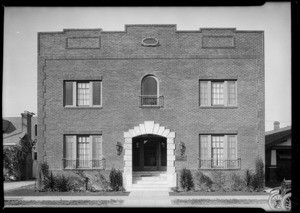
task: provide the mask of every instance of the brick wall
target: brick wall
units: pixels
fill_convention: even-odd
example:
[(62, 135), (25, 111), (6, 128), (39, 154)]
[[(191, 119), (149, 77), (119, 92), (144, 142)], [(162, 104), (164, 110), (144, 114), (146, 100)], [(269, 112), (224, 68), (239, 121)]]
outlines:
[[(176, 31), (176, 25), (128, 25), (124, 32), (104, 32), (100, 29), (90, 30), (64, 30), (63, 32), (39, 33), (38, 64), (38, 141), (39, 161), (47, 160), (53, 170), (60, 170), (63, 153), (63, 135), (69, 132), (80, 133), (87, 132), (103, 133), (103, 153), (106, 160), (106, 169), (113, 167), (123, 170), (123, 155), (117, 156), (115, 144), (119, 141), (124, 143), (123, 133), (145, 121), (153, 121), (167, 128), (176, 133), (175, 143), (184, 142), (186, 146), (187, 161), (175, 162), (177, 171), (185, 166), (193, 170), (198, 169), (199, 145), (199, 135), (201, 131), (222, 132), (237, 131), (238, 139), (237, 151), (238, 157), (242, 159), (242, 170), (254, 168), (255, 155), (260, 155), (264, 160), (264, 64), (263, 31), (237, 31), (233, 29), (204, 29), (197, 31)], [(85, 79), (96, 80), (102, 79), (103, 108), (68, 109), (63, 107), (63, 80), (83, 80)], [(199, 108), (199, 79), (237, 79), (238, 106), (231, 108)], [(164, 107), (153, 109), (140, 108), (138, 103), (141, 90), (141, 79), (148, 74), (153, 74), (159, 79), (160, 95), (164, 95)], [(211, 36), (218, 38), (227, 37), (225, 41), (218, 41), (218, 47), (211, 44), (203, 48), (202, 36)], [(154, 47), (145, 47), (141, 45), (141, 40), (147, 37), (158, 38), (160, 46)], [(68, 38), (86, 38), (85, 42), (79, 44), (74, 41), (72, 45), (79, 48), (66, 48)], [(96, 41), (87, 38), (101, 37), (100, 49)], [(232, 46), (228, 48), (228, 38), (233, 38)], [(180, 150), (175, 150), (178, 155)]]

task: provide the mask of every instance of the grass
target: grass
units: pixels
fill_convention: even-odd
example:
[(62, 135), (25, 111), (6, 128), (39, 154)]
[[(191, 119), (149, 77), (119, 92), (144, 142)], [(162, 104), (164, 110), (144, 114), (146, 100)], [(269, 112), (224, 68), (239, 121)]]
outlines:
[(116, 191), (102, 192), (92, 192), (88, 191), (78, 192), (49, 192), (51, 191), (44, 192), (40, 192), (36, 190), (34, 184), (33, 185), (25, 186), (18, 189), (13, 190), (5, 192), (4, 193), (5, 196), (128, 196), (129, 194), (129, 192)]
[(34, 206), (39, 206), (43, 205), (50, 206), (55, 205), (53, 206), (62, 205), (66, 206), (65, 205), (91, 206), (101, 206), (116, 205), (120, 205), (125, 201), (121, 200), (116, 200), (110, 199), (112, 200), (98, 200), (94, 201), (88, 200), (73, 200), (69, 201), (65, 200), (55, 201), (36, 201), (32, 200), (28, 201), (20, 200), (5, 200), (5, 206), (21, 206), (25, 205)]
[(171, 200), (174, 205), (224, 205), (243, 204), (265, 204), (266, 202), (266, 200), (258, 200), (234, 199), (217, 199), (213, 200), (209, 199), (190, 199), (186, 200), (180, 199)]
[(217, 195), (226, 196), (244, 196), (242, 195), (250, 196), (265, 195), (269, 195), (268, 193), (262, 192), (256, 192), (238, 191), (225, 192), (221, 191), (208, 192), (200, 191), (190, 191), (184, 192), (186, 191), (181, 191), (179, 192), (169, 192), (169, 195), (172, 196), (219, 196)]

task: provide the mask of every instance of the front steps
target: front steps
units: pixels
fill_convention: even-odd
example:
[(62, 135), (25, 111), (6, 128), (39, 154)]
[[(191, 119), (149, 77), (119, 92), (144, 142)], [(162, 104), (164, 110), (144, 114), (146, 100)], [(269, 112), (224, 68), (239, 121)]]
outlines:
[(144, 171), (142, 172), (133, 172), (133, 182), (132, 186), (131, 191), (170, 191), (170, 189), (168, 185), (167, 176), (166, 172), (160, 171)]

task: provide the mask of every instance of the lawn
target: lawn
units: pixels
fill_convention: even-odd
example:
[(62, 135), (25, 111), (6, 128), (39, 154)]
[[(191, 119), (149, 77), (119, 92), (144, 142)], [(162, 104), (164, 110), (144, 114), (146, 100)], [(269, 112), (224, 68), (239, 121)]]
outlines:
[(69, 201), (65, 200), (55, 201), (36, 201), (32, 200), (28, 201), (20, 200), (5, 200), (5, 206), (21, 206), (25, 205), (32, 206), (42, 206), (40, 205), (49, 206), (56, 206), (60, 205), (64, 206), (66, 205), (70, 205), (75, 206), (73, 205), (80, 206), (102, 206), (121, 205), (125, 201), (121, 200), (116, 200), (110, 199), (112, 200), (97, 200), (93, 201), (89, 200), (73, 200)]
[(248, 196), (266, 195), (269, 195), (269, 193), (263, 192), (255, 192), (237, 191), (228, 192), (218, 191), (211, 192), (197, 191), (189, 191), (187, 192), (183, 191), (181, 192), (169, 192), (169, 195), (172, 196), (236, 196), (234, 195), (241, 196), (245, 195)]
[(180, 199), (176, 199), (171, 201), (174, 205), (225, 205), (244, 204), (265, 204), (266, 202), (266, 200), (258, 200), (234, 199), (217, 199), (213, 200), (209, 199), (190, 199), (186, 200)]
[(88, 192), (90, 191), (84, 192), (49, 192), (51, 191), (44, 192), (40, 192), (36, 190), (34, 185), (29, 185), (31, 186), (25, 186), (18, 189), (12, 190), (4, 193), (5, 196), (128, 196), (129, 194), (129, 192), (116, 191), (106, 192)]

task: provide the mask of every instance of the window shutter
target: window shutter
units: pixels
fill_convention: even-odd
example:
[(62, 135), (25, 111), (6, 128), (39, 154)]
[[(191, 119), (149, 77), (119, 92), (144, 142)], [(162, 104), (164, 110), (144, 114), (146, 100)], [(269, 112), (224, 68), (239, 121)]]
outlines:
[(65, 82), (64, 89), (64, 95), (65, 105), (68, 106), (73, 106), (74, 99), (73, 96), (74, 90), (73, 86), (73, 82)]
[(92, 93), (91, 95), (93, 100), (92, 101), (92, 105), (101, 105), (101, 82), (99, 81), (94, 81), (96, 82), (92, 82)]
[(208, 160), (208, 156), (209, 158), (208, 154), (209, 150), (208, 149), (208, 135), (200, 135), (200, 158), (203, 160)]
[[(228, 105), (228, 95), (229, 97), (228, 92), (228, 86), (227, 81), (224, 81), (223, 88), (223, 105), (226, 106)], [(225, 139), (226, 141), (226, 136)]]
[(228, 138), (228, 159), (232, 160), (236, 160), (237, 155), (236, 150), (236, 135), (229, 135)]
[(72, 167), (72, 168), (76, 167), (76, 136), (70, 135), (66, 135), (64, 140), (64, 144), (63, 149), (64, 156), (63, 156), (65, 163), (64, 167)]

